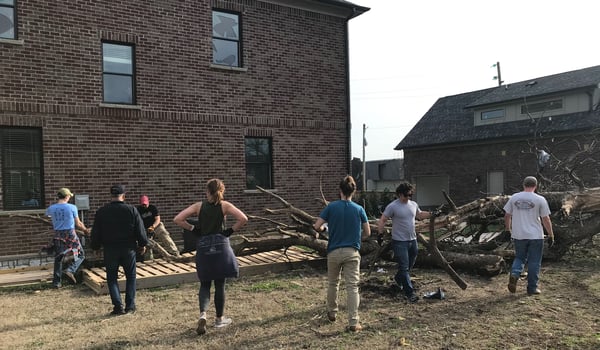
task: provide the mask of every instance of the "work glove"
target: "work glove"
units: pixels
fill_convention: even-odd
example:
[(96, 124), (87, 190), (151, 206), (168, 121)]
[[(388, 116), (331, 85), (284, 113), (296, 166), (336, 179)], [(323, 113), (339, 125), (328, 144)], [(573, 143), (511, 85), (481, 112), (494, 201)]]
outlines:
[(433, 218), (438, 217), (442, 215), (442, 211), (438, 209), (434, 209), (436, 210), (431, 211), (431, 217)]
[(548, 246), (549, 248), (554, 246), (555, 240), (554, 241), (554, 236), (549, 236), (548, 239)]
[(221, 232), (222, 235), (226, 237), (230, 237), (234, 231), (233, 230), (232, 228), (229, 228)]
[(142, 247), (138, 247), (137, 251), (140, 255), (144, 255), (146, 251), (146, 246), (140, 246)]
[(377, 242), (379, 246), (382, 246), (383, 242), (383, 234), (378, 234), (377, 238)]

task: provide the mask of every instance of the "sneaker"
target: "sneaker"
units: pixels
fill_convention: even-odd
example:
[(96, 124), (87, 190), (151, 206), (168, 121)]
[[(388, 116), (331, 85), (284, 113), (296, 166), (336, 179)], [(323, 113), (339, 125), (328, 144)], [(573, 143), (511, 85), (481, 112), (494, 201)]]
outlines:
[(64, 275), (74, 284), (77, 284), (77, 281), (73, 273), (72, 273), (68, 271), (66, 271), (65, 273), (64, 271)]
[(196, 331), (198, 335), (202, 335), (206, 333), (206, 318), (200, 318), (198, 321), (197, 327)]
[(534, 291), (530, 292), (528, 292), (528, 295), (537, 295), (541, 294), (541, 290), (538, 288), (537, 287)]
[(59, 289), (61, 288), (61, 284), (53, 284), (52, 287), (54, 289)]
[(136, 312), (136, 308), (129, 308), (127, 309), (126, 307), (125, 312), (127, 314), (135, 314)]
[(347, 326), (346, 329), (347, 332), (351, 332), (356, 333), (361, 331), (362, 330), (362, 326), (359, 324), (358, 324), (351, 326)]
[(120, 307), (114, 307), (112, 313), (111, 311), (110, 315), (116, 315), (116, 316), (120, 315), (124, 315), (125, 313), (125, 311)]
[(508, 289), (511, 293), (515, 293), (518, 279), (518, 277), (511, 274), (509, 278)]
[(231, 324), (232, 323), (232, 319), (227, 317), (222, 316), (221, 319), (217, 319), (215, 322), (215, 328), (220, 328), (225, 327)]
[(335, 322), (336, 320), (336, 312), (332, 311), (329, 311), (327, 314), (328, 320), (331, 322)]
[(419, 297), (415, 294), (410, 295), (412, 296), (407, 297), (408, 302), (411, 303), (417, 303), (419, 299)]

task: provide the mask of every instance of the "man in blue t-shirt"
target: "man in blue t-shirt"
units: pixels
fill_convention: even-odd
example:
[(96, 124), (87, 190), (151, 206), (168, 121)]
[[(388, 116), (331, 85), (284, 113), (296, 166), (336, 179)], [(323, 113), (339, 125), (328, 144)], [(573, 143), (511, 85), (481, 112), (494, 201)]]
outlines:
[(366, 239), (370, 234), (370, 227), (364, 208), (353, 202), (352, 197), (356, 189), (356, 184), (352, 176), (346, 176), (340, 183), (340, 200), (332, 202), (323, 210), (314, 225), (315, 230), (322, 232), (327, 228), (329, 235), (327, 251), (328, 281), (327, 302), (328, 318), (331, 322), (335, 322), (338, 309), (337, 296), (342, 269), (344, 273), (347, 295), (348, 325), (346, 329), (351, 332), (359, 332), (362, 328), (359, 322), (358, 309), (360, 301), (358, 284), (360, 279), (360, 254), (361, 240)]
[[(57, 193), (57, 202), (49, 207), (46, 211), (46, 215), (51, 218), (54, 231), (53, 242), (55, 258), (54, 264), (53, 285), (56, 289), (61, 287), (61, 278), (63, 273), (73, 283), (78, 283), (74, 275), (84, 259), (84, 252), (78, 236), (75, 231), (75, 227), (80, 228), (87, 235), (90, 231), (79, 219), (76, 205), (68, 203), (70, 199), (73, 195), (68, 188), (60, 188)], [(63, 264), (66, 265), (63, 272)]]

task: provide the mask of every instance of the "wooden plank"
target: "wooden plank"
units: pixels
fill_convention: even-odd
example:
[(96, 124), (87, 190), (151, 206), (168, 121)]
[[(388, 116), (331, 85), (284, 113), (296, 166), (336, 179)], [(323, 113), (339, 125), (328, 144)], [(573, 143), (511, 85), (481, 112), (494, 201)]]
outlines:
[[(275, 273), (306, 266), (322, 267), (326, 265), (326, 259), (315, 254), (292, 247), (286, 251), (282, 250), (261, 253), (237, 258), (239, 263), (241, 276), (248, 276), (270, 272)], [(197, 282), (194, 258), (195, 253), (186, 253), (182, 255), (190, 260), (185, 262), (166, 261), (162, 259), (156, 259), (152, 261), (137, 264), (137, 288), (140, 289), (157, 287), (176, 284)], [(50, 268), (24, 271), (18, 271), (0, 274), (0, 286), (49, 282), (52, 278), (52, 264)], [(98, 294), (108, 294), (108, 289), (106, 282), (106, 272), (104, 268), (96, 267), (82, 270), (83, 276), (83, 283)], [(121, 291), (125, 290), (125, 278), (122, 268), (119, 268), (118, 281)]]

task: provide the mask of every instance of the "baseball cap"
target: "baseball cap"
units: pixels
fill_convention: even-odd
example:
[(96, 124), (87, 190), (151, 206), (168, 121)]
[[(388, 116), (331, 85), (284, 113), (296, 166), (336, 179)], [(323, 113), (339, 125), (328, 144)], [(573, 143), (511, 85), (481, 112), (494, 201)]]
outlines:
[(116, 184), (111, 187), (110, 192), (113, 195), (118, 195), (123, 194), (126, 192), (124, 186), (120, 184)]
[(149, 205), (149, 200), (148, 196), (144, 195), (143, 194), (140, 198), (140, 204), (145, 205)]
[(68, 196), (73, 196), (72, 192), (67, 188), (60, 188), (57, 193), (57, 196), (60, 198), (64, 198)]

